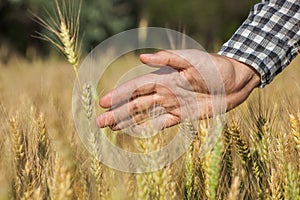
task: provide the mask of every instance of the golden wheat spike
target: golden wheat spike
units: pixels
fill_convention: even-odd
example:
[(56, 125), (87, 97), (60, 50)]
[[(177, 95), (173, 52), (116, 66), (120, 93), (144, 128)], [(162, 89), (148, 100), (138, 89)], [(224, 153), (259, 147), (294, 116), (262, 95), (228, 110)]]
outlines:
[[(275, 170), (274, 167), (271, 171), (270, 191), (272, 193), (268, 195), (272, 198), (269, 199), (275, 200), (279, 200), (284, 199), (284, 192), (283, 183), (282, 185), (283, 178), (281, 174), (278, 170)], [(282, 170), (284, 170), (283, 168)]]
[(56, 156), (55, 161), (54, 167), (54, 171), (50, 186), (50, 193), (52, 198), (58, 200), (69, 200), (73, 199), (72, 177), (71, 171), (68, 167), (64, 165), (62, 160)]
[(97, 139), (95, 133), (90, 133), (90, 137), (91, 151), (91, 158), (90, 156), (91, 162), (91, 169), (93, 176), (95, 180), (96, 187), (96, 191), (97, 199), (104, 199), (108, 198), (108, 189), (104, 175), (104, 169), (102, 164), (99, 160), (99, 154), (98, 145)]
[(49, 42), (53, 45), (66, 57), (68, 62), (72, 65), (74, 71), (77, 79), (79, 82), (78, 75), (78, 69), (80, 54), (80, 46), (78, 41), (79, 31), (79, 27), (81, 7), (81, 0), (74, 1), (70, 0), (62, 1), (62, 4), (57, 0), (55, 0), (56, 9), (56, 13), (57, 17), (55, 18), (49, 15), (47, 21), (33, 14), (37, 23), (53, 34), (49, 36), (41, 33), (36, 33), (39, 35), (36, 37)]
[(167, 176), (165, 180), (166, 184), (167, 182), (166, 189), (166, 199), (173, 200), (177, 199), (178, 197), (177, 191), (177, 187), (176, 178), (174, 178), (174, 173), (175, 169), (174, 169), (171, 164), (169, 167), (168, 165), (165, 169)]
[(132, 174), (128, 174), (127, 178), (126, 176), (126, 182), (125, 180), (126, 187), (127, 197), (131, 199), (135, 199), (136, 198), (135, 196), (136, 188), (137, 184), (136, 186), (136, 181), (137, 179), (135, 174), (131, 173)]
[(25, 156), (26, 152), (25, 151), (25, 147), (23, 131), (18, 123), (16, 118), (12, 118), (9, 122), (10, 122), (11, 132), (13, 136), (14, 147), (15, 159), (17, 165), (24, 165), (25, 163)]
[(216, 198), (217, 200), (221, 200), (228, 195), (232, 182), (232, 174), (234, 170), (233, 166), (232, 155), (232, 141), (230, 133), (228, 130), (228, 126), (227, 128), (226, 126), (222, 134), (223, 142), (223, 151), (221, 159), (220, 174), (219, 173), (218, 185), (216, 191)]
[(13, 144), (15, 172), (15, 177), (14, 184), (16, 197), (19, 198), (24, 194), (24, 190), (26, 189), (23, 180), (24, 180), (23, 173), (25, 169), (26, 161), (26, 149), (25, 151), (26, 142), (24, 138), (23, 130), (22, 130), (18, 121), (17, 117), (13, 117), (13, 118), (9, 120), (10, 126), (10, 130), (12, 134)]
[(93, 103), (92, 84), (85, 84), (84, 83), (81, 97), (81, 101), (84, 108), (85, 115), (89, 122), (92, 118), (94, 110)]
[(49, 152), (49, 143), (50, 143), (46, 126), (45, 117), (43, 113), (40, 113), (40, 114), (36, 122), (37, 123), (38, 139), (38, 146), (37, 151), (38, 149), (38, 155), (41, 162), (41, 164), (40, 162), (42, 168), (44, 167), (47, 161)]
[(240, 180), (239, 176), (235, 176), (232, 182), (228, 195), (227, 199), (230, 200), (238, 200), (238, 198), (240, 191)]
[(136, 176), (137, 180), (137, 200), (150, 199), (151, 199), (151, 188), (153, 185), (153, 183), (151, 183), (152, 177), (151, 173), (145, 173), (143, 174), (139, 174)]
[[(193, 158), (193, 145), (191, 145), (188, 150), (187, 152), (185, 164), (185, 176), (186, 180), (185, 187), (185, 195), (186, 199), (191, 199), (193, 196), (194, 182), (194, 178), (195, 172)], [(197, 164), (199, 164), (198, 162)]]
[(284, 189), (284, 199), (300, 199), (300, 188), (299, 181), (300, 183), (300, 178), (298, 174), (299, 173), (297, 169), (290, 163), (289, 162), (286, 166), (286, 170), (285, 183), (286, 183)]
[(162, 169), (157, 171), (153, 173), (153, 179), (155, 183), (155, 188), (154, 186), (155, 192), (155, 196), (160, 200), (165, 200), (166, 198), (166, 188), (168, 183), (167, 182), (167, 172), (164, 168)]
[(290, 121), (292, 129), (293, 138), (295, 142), (297, 151), (298, 151), (299, 157), (300, 159), (300, 120), (293, 115), (290, 115)]
[(238, 126), (234, 126), (229, 130), (233, 140), (236, 148), (237, 148), (238, 153), (241, 158), (241, 160), (243, 164), (247, 164), (250, 160), (251, 155), (250, 150), (246, 143), (245, 142), (241, 137), (241, 131), (239, 127)]

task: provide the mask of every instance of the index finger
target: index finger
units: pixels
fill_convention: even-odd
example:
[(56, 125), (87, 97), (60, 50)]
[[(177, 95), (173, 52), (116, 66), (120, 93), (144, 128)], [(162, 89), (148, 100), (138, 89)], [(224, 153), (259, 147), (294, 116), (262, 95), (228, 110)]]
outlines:
[(168, 66), (174, 68), (172, 69), (180, 70), (187, 69), (185, 68), (191, 67), (191, 65), (180, 53), (180, 51), (172, 50), (173, 51), (168, 50), (164, 50), (153, 54), (141, 54), (140, 56), (140, 60), (145, 64), (155, 67), (163, 67)]

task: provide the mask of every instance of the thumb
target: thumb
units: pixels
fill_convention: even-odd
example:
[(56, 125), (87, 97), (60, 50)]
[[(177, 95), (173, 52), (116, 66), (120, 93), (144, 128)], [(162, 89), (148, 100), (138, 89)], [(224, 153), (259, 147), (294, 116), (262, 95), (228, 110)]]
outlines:
[(163, 67), (168, 66), (173, 68), (177, 70), (182, 70), (192, 66), (189, 62), (178, 54), (174, 53), (176, 52), (168, 51), (160, 51), (160, 52), (153, 54), (141, 54), (140, 57), (141, 62), (143, 62), (143, 63), (153, 67)]

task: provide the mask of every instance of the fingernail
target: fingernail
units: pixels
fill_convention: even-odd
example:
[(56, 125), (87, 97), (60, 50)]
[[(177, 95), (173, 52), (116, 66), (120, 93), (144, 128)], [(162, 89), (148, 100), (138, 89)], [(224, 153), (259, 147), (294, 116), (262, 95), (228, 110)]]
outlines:
[(149, 56), (153, 56), (155, 54), (141, 54), (141, 55), (149, 57)]
[(121, 130), (116, 126), (115, 126), (111, 128), (112, 131), (116, 131)]
[(140, 57), (143, 58), (150, 58), (154, 56), (154, 54), (141, 54)]
[(101, 118), (103, 117), (99, 116), (96, 118), (96, 122), (99, 128), (102, 128)]
[(110, 103), (110, 95), (112, 94), (109, 93), (107, 94), (100, 99), (99, 101), (99, 105), (103, 108), (108, 108), (110, 105), (109, 101)]

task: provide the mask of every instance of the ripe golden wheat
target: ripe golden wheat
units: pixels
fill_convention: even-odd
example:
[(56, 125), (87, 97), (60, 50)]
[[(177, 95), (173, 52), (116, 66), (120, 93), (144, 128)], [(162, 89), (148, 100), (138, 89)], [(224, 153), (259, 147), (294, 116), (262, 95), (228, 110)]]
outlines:
[[(155, 172), (139, 174), (131, 174), (120, 172), (105, 166), (98, 160), (97, 137), (93, 134), (89, 135), (94, 153), (89, 154), (77, 137), (70, 113), (70, 106), (71, 94), (67, 97), (62, 95), (71, 92), (72, 80), (66, 83), (65, 78), (69, 73), (53, 67), (45, 67), (42, 71), (39, 67), (33, 68), (34, 63), (23, 63), (25, 70), (21, 72), (11, 66), (11, 75), (4, 66), (0, 67), (0, 83), (7, 83), (7, 88), (1, 88), (0, 98), (1, 102), (0, 113), (1, 125), (0, 158), (0, 199), (146, 199), (216, 199), (220, 200), (247, 199), (300, 199), (300, 132), (299, 105), (297, 101), (300, 92), (298, 88), (283, 90), (279, 86), (285, 83), (290, 86), (290, 77), (300, 74), (295, 67), (299, 68), (300, 62), (296, 61), (289, 74), (284, 75), (263, 91), (251, 95), (250, 100), (232, 112), (227, 115), (227, 122), (221, 136), (211, 152), (203, 157), (198, 157), (200, 148), (207, 133), (206, 123), (201, 124), (198, 133), (188, 121), (180, 126), (186, 131), (195, 136), (193, 143), (182, 157), (173, 163)], [(43, 35), (39, 36), (49, 41), (62, 51), (75, 72), (75, 78), (78, 77), (78, 69), (80, 54), (78, 43), (80, 6), (71, 13), (66, 13), (69, 1), (61, 1), (56, 3), (58, 21), (48, 21), (38, 18), (39, 23), (56, 35), (56, 39)], [(148, 140), (137, 140), (131, 141), (121, 133), (115, 133), (108, 131), (107, 135), (112, 138), (114, 144), (122, 146), (133, 146), (140, 152), (159, 149), (168, 141), (167, 136), (163, 134)], [(87, 84), (81, 85), (82, 101), (87, 120), (91, 120), (94, 112), (93, 103), (92, 86)], [(29, 90), (41, 82), (31, 74), (47, 73), (51, 84), (44, 84), (42, 89)], [(11, 86), (18, 87), (24, 87), (24, 96), (19, 103), (16, 98), (10, 96)], [(17, 81), (12, 77), (21, 76), (33, 81), (32, 85), (24, 86), (24, 81)], [(5, 79), (1, 74), (10, 77), (15, 82), (11, 84), (10, 79)], [(276, 95), (276, 107), (267, 102), (273, 102)], [(42, 91), (38, 95), (32, 91)], [(60, 85), (65, 85), (64, 92)], [(289, 101), (284, 100), (291, 97)]]

